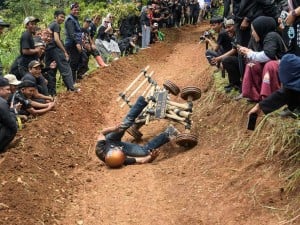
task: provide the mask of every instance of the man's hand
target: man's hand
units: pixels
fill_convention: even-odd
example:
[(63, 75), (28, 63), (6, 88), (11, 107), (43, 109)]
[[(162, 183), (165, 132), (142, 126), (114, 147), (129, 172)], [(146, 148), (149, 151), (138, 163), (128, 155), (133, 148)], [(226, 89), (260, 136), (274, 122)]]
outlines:
[(220, 57), (214, 57), (211, 59), (211, 63), (215, 65), (219, 63), (220, 61), (221, 63), (222, 58)]
[(79, 53), (83, 52), (82, 51), (82, 46), (80, 44), (76, 44), (76, 47)]
[(240, 26), (241, 31), (242, 30), (246, 30), (249, 26), (250, 24), (248, 20), (246, 19), (248, 18), (244, 18)]

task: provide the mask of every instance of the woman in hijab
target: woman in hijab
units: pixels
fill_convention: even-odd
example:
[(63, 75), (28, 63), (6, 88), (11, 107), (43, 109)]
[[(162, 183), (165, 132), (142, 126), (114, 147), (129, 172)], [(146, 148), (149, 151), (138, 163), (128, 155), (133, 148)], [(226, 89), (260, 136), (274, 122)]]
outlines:
[(244, 75), (242, 83), (242, 95), (252, 101), (258, 102), (280, 88), (280, 82), (278, 76), (278, 70), (279, 60), (287, 50), (281, 37), (276, 31), (276, 22), (272, 17), (260, 16), (253, 21), (251, 26), (252, 34), (252, 39), (254, 39), (257, 49), (253, 50), (245, 47), (240, 47), (238, 50), (246, 57), (249, 62), (246, 66)]
[(279, 69), (279, 77), (283, 87), (273, 93), (269, 96), (263, 100), (250, 110), (249, 114), (254, 113), (258, 113), (262, 110), (264, 114), (270, 113), (276, 110), (285, 105), (287, 105), (289, 110), (294, 113), (296, 109), (300, 110), (300, 57), (293, 54), (287, 54), (282, 57), (280, 62)]

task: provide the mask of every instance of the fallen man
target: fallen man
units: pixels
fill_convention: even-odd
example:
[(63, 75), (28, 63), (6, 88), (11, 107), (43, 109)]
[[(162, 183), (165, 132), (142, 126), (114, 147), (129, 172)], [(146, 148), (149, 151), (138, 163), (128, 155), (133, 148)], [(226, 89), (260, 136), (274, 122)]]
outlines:
[(140, 164), (152, 162), (159, 154), (158, 148), (163, 145), (167, 143), (178, 135), (179, 132), (171, 125), (164, 131), (144, 145), (140, 145), (128, 142), (121, 141), (122, 138), (125, 132), (129, 127), (133, 125), (135, 120), (140, 114), (143, 110), (148, 104), (144, 97), (140, 96), (130, 110), (121, 124), (103, 129), (98, 136), (97, 140), (96, 149), (96, 154), (100, 160), (106, 163), (107, 166), (115, 168), (123, 165)]

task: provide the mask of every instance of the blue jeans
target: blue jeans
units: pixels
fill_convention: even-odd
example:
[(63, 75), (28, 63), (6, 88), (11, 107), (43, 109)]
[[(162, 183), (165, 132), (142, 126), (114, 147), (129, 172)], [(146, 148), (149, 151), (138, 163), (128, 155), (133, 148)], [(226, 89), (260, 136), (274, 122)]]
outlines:
[(117, 132), (112, 132), (106, 135), (106, 142), (112, 146), (117, 146), (122, 147), (123, 152), (128, 156), (139, 157), (149, 155), (150, 152), (155, 149), (161, 146), (170, 141), (169, 136), (166, 132), (163, 132), (149, 141), (149, 142), (142, 146), (137, 144), (126, 142), (121, 141), (122, 138), (125, 132), (129, 127), (133, 125), (135, 120), (140, 114), (147, 105), (148, 104), (145, 100), (144, 97), (140, 96), (132, 107), (123, 121), (121, 126), (122, 130), (123, 131)]

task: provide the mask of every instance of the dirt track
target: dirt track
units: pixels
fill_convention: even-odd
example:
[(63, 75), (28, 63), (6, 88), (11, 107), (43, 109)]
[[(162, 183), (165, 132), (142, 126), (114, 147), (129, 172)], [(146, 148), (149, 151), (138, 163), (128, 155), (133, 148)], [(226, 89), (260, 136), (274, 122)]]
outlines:
[[(170, 31), (166, 42), (157, 44), (150, 49), (144, 50), (137, 55), (123, 58), (109, 67), (95, 72), (81, 83), (82, 92), (78, 94), (66, 93), (58, 97), (58, 105), (56, 110), (27, 124), (26, 128), (19, 134), (24, 137), (16, 147), (1, 155), (0, 163), (1, 179), (0, 203), (6, 204), (0, 208), (0, 224), (59, 224), (63, 225), (80, 224), (96, 225), (115, 224), (157, 225), (162, 224), (213, 225), (222, 224), (273, 225), (285, 220), (281, 208), (287, 201), (280, 191), (283, 182), (274, 172), (277, 165), (270, 162), (263, 164), (259, 159), (259, 151), (245, 159), (236, 154), (231, 154), (230, 147), (233, 139), (244, 133), (245, 112), (249, 106), (245, 106), (235, 112), (212, 110), (220, 107), (213, 108), (200, 100), (195, 105), (193, 132), (199, 136), (200, 144), (188, 152), (172, 143), (162, 148), (162, 153), (153, 164), (129, 166), (114, 170), (106, 168), (96, 157), (94, 153), (95, 136), (100, 129), (119, 122), (126, 112), (127, 108), (121, 109), (115, 100), (120, 92), (129, 84), (146, 65), (150, 65), (150, 70), (155, 72), (153, 77), (161, 86), (165, 80), (171, 80), (180, 87), (191, 85), (201, 87), (204, 99), (211, 85), (212, 72), (203, 56), (205, 45), (198, 45), (198, 38), (203, 31), (204, 27), (186, 27)], [(141, 129), (145, 141), (168, 126), (166, 121), (157, 121)], [(217, 96), (215, 100), (217, 106), (230, 105), (238, 109), (239, 105)], [(227, 124), (219, 124), (222, 117)]]

